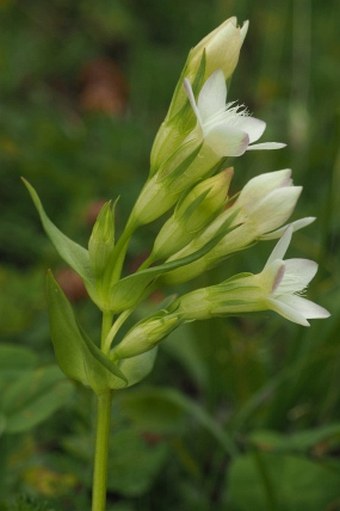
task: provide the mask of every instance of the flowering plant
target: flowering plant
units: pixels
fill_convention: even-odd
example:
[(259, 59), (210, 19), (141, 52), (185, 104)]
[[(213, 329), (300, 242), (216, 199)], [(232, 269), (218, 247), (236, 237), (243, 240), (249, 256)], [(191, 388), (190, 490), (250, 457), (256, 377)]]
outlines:
[[(205, 38), (190, 52), (172, 99), (168, 113), (157, 134), (152, 148), (149, 176), (137, 199), (120, 237), (115, 240), (115, 204), (106, 203), (97, 218), (86, 249), (62, 233), (48, 217), (36, 192), (30, 184), (25, 182), (40, 216), (43, 227), (60, 255), (83, 280), (90, 298), (102, 313), (102, 329), (100, 343), (96, 343), (80, 327), (69, 302), (50, 272), (48, 276), (47, 290), (51, 335), (57, 361), (66, 376), (93, 390), (98, 400), (96, 444), (93, 483), (93, 511), (105, 510), (108, 445), (112, 391), (127, 388), (143, 380), (151, 370), (157, 355), (157, 345), (173, 330), (184, 322), (256, 311), (271, 310), (296, 323), (309, 326), (308, 319), (328, 317), (328, 311), (300, 296), (317, 271), (316, 263), (302, 259), (283, 259), (293, 232), (309, 224), (315, 218), (304, 218), (287, 224), (302, 190), (301, 186), (294, 186), (289, 168), (262, 174), (250, 180), (235, 197), (229, 193), (234, 170), (226, 164), (226, 157), (241, 156), (245, 151), (280, 149), (286, 144), (274, 142), (255, 143), (263, 135), (266, 126), (264, 122), (249, 115), (247, 109), (234, 103), (226, 103), (227, 90), (226, 81), (234, 70), (249, 24), (238, 27), (236, 18), (230, 18)], [(261, 273), (236, 275), (223, 282), (176, 296), (169, 303), (141, 321), (134, 323), (134, 312), (159, 284), (173, 286), (180, 282), (187, 282), (207, 269), (220, 263), (229, 255), (245, 249), (259, 240), (280, 238)], [(138, 228), (159, 218), (167, 212), (168, 216), (156, 237), (149, 257), (135, 273), (122, 276), (125, 258), (132, 236)], [(128, 318), (132, 319), (132, 325), (125, 335), (121, 336), (121, 328)]]

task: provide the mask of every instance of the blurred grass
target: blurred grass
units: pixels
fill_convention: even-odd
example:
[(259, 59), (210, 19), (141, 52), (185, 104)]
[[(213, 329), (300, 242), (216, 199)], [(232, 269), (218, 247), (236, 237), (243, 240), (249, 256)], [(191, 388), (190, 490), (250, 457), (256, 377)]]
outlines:
[[(292, 484), (292, 475), (302, 467), (308, 474), (295, 491), (307, 496), (294, 509), (340, 509), (340, 494), (331, 483), (317, 485), (326, 477), (320, 467), (328, 467), (339, 476), (339, 434), (320, 436), (302, 453), (303, 467), (287, 442), (286, 452), (277, 454), (268, 434), (263, 442), (253, 443), (250, 432), (280, 433), (287, 439), (294, 433), (319, 430), (340, 423), (339, 382), (340, 365), (339, 334), (339, 221), (340, 152), (339, 35), (340, 4), (336, 1), (298, 0), (283, 2), (239, 0), (188, 0), (181, 2), (151, 0), (99, 1), (33, 0), (26, 2), (4, 0), (0, 2), (0, 284), (0, 342), (24, 345), (39, 355), (41, 364), (52, 360), (42, 285), (44, 269), (51, 266), (57, 273), (65, 270), (41, 230), (36, 214), (19, 178), (21, 174), (36, 186), (51, 217), (67, 234), (85, 244), (96, 211), (103, 200), (121, 196), (118, 209), (119, 230), (147, 174), (150, 146), (166, 109), (189, 48), (231, 14), (250, 21), (250, 28), (228, 96), (245, 103), (254, 114), (268, 123), (264, 139), (288, 142), (284, 151), (249, 153), (235, 162), (235, 190), (257, 173), (292, 166), (295, 183), (305, 186), (295, 216), (318, 216), (316, 223), (295, 236), (291, 253), (319, 261), (319, 274), (309, 291), (309, 296), (332, 311), (332, 319), (313, 323), (310, 329), (302, 329), (270, 314), (253, 315), (241, 319), (217, 320), (180, 329), (164, 345), (149, 385), (171, 386), (189, 398), (223, 428), (245, 454), (233, 463), (207, 430), (199, 426), (189, 407), (185, 413), (166, 404), (166, 392), (143, 402), (142, 415), (127, 413), (127, 406), (117, 401), (115, 411), (117, 434), (126, 428), (148, 469), (139, 491), (130, 493), (129, 465), (124, 467), (119, 489), (113, 483), (109, 501), (115, 511), (141, 509), (226, 509), (242, 511), (249, 500), (260, 509), (291, 511), (294, 499), (277, 489), (277, 462), (283, 461), (282, 486)], [(33, 431), (16, 436), (0, 436), (0, 453), (5, 476), (1, 482), (0, 501), (20, 492), (57, 500), (52, 509), (85, 509), (88, 505), (88, 466), (91, 447), (88, 439), (91, 421), (86, 412), (93, 406), (88, 395), (79, 389), (79, 397)], [(239, 270), (258, 271), (271, 250), (271, 243), (263, 243), (209, 273), (214, 282)], [(96, 335), (96, 312), (85, 303), (79, 283), (73, 283), (70, 292), (82, 322)], [(155, 227), (142, 230), (131, 247), (131, 266), (148, 250)], [(158, 407), (173, 420), (174, 429), (159, 432), (163, 417), (154, 416)], [(140, 399), (139, 388), (126, 393), (126, 399)], [(207, 282), (207, 276), (201, 276), (200, 284)], [(67, 483), (61, 476), (72, 474)], [(42, 476), (49, 484), (38, 484)]]

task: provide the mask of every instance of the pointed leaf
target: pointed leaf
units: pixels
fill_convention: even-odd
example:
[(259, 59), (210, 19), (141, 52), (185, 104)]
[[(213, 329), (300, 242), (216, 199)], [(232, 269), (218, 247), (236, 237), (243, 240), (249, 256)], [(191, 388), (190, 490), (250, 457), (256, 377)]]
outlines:
[(110, 361), (86, 335), (79, 327), (70, 304), (54, 278), (50, 271), (47, 280), (47, 289), (51, 335), (57, 360), (62, 370), (69, 378), (74, 379), (82, 383), (83, 385), (92, 387), (95, 392), (99, 393), (109, 388), (114, 389), (126, 386), (126, 378), (116, 365)]
[(24, 371), (18, 374), (15, 379), (8, 384), (5, 391), (2, 396), (2, 411), (6, 418), (6, 433), (17, 433), (29, 430), (49, 417), (58, 409), (62, 407), (65, 403), (72, 395), (74, 389), (70, 382), (67, 381), (64, 376), (56, 365), (53, 365), (28, 371)]
[(61, 257), (86, 281), (90, 283), (92, 280), (92, 273), (90, 267), (88, 251), (84, 248), (69, 238), (57, 228), (47, 215), (43, 207), (38, 195), (35, 190), (29, 182), (22, 178), (23, 181), (28, 191), (39, 214), (42, 225), (45, 231)]

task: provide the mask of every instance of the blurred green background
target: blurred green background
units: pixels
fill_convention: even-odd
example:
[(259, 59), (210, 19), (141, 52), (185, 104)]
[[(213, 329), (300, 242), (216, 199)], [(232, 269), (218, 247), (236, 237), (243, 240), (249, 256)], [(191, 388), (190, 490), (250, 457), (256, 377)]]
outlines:
[[(43, 233), (34, 208), (19, 178), (24, 175), (37, 189), (50, 216), (61, 229), (79, 242), (85, 244), (102, 201), (120, 196), (117, 223), (120, 230), (147, 174), (149, 154), (153, 139), (162, 120), (189, 49), (226, 18), (236, 14), (240, 22), (249, 18), (250, 27), (230, 89), (229, 100), (237, 99), (268, 124), (263, 140), (287, 141), (288, 147), (281, 151), (248, 153), (235, 161), (235, 191), (256, 174), (291, 166), (296, 184), (305, 186), (295, 216), (318, 216), (316, 223), (296, 235), (290, 253), (319, 261), (321, 269), (307, 294), (332, 312), (331, 320), (315, 322), (306, 330), (269, 313), (187, 326), (175, 332), (162, 346), (155, 370), (145, 383), (115, 396), (109, 488), (109, 511), (183, 510), (280, 511), (340, 511), (340, 423), (339, 380), (340, 370), (339, 251), (340, 128), (340, 48), (339, 35), (340, 3), (334, 0), (253, 1), (249, 0), (73, 0), (0, 0), (0, 178), (0, 511), (84, 510), (89, 508), (90, 491), (93, 403), (88, 393), (65, 380), (54, 364), (49, 338), (44, 289), (44, 273), (51, 266), (77, 310), (81, 323), (96, 337), (99, 314), (87, 303), (81, 283), (61, 262)], [(259, 271), (273, 245), (266, 241), (197, 280), (196, 286), (219, 280), (238, 271)], [(130, 270), (146, 255), (157, 227), (150, 226), (135, 237), (129, 256)], [(140, 314), (146, 313), (154, 305), (148, 302)]]

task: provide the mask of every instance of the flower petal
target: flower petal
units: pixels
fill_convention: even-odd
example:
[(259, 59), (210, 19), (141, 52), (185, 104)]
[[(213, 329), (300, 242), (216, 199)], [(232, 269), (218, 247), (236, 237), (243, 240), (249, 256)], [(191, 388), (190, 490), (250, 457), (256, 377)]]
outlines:
[(266, 263), (265, 268), (266, 268), (273, 262), (278, 259), (283, 259), (284, 256), (289, 246), (292, 236), (293, 229), (292, 231), (292, 229), (289, 225), (285, 232), (276, 245), (273, 250)]
[(204, 84), (199, 94), (197, 102), (197, 106), (203, 123), (209, 120), (209, 118), (220, 112), (224, 111), (226, 106), (227, 90), (223, 70), (219, 69), (212, 73)]
[(289, 297), (285, 297), (284, 300), (287, 303), (292, 307), (299, 310), (300, 313), (303, 314), (306, 319), (322, 319), (330, 317), (330, 312), (324, 308), (317, 304), (309, 300), (299, 296), (295, 295), (290, 295)]
[(269, 233), (267, 233), (261, 236), (260, 237), (261, 240), (268, 240), (277, 239), (282, 236), (285, 231), (289, 226), (292, 227), (294, 233), (295, 232), (309, 225), (315, 221), (317, 217), (305, 217), (303, 218), (295, 221), (291, 223), (273, 231)]
[(237, 204), (238, 206), (247, 208), (248, 205), (256, 204), (268, 194), (275, 189), (278, 188), (292, 185), (291, 174), (291, 169), (284, 169), (278, 171), (263, 173), (249, 180), (244, 187), (243, 187), (237, 200)]
[(249, 141), (248, 135), (242, 131), (229, 126), (223, 123), (222, 123), (215, 126), (204, 134), (205, 143), (220, 157), (233, 156), (240, 156), (245, 152)]
[(270, 264), (265, 266), (264, 270), (258, 275), (260, 285), (262, 289), (266, 295), (271, 295), (272, 290), (276, 288), (282, 279), (285, 269), (285, 265), (284, 261), (280, 259), (277, 259)]
[(269, 150), (280, 149), (286, 147), (287, 144), (283, 143), (271, 142), (263, 142), (265, 143), (253, 144), (249, 146), (248, 145), (247, 151), (252, 150)]
[(249, 142), (251, 143), (257, 140), (261, 137), (264, 132), (266, 127), (266, 123), (259, 119), (249, 116), (242, 114), (238, 114), (234, 126), (244, 131), (248, 134), (249, 138)]
[(296, 295), (285, 295), (277, 299), (270, 299), (273, 309), (287, 319), (304, 326), (309, 326), (307, 319), (319, 319), (328, 318), (330, 315), (329, 311), (311, 301)]
[(267, 300), (268, 308), (276, 312), (286, 319), (295, 323), (299, 324), (303, 326), (311, 326), (303, 314), (297, 309), (296, 309), (289, 304), (285, 303), (286, 302), (280, 298), (281, 299), (276, 299), (270, 298)]
[(202, 127), (202, 121), (199, 110), (198, 110), (190, 81), (186, 78), (184, 80), (184, 87), (190, 103), (199, 122)]
[(289, 218), (293, 211), (297, 201), (302, 191), (302, 187), (285, 187), (276, 189), (271, 192), (260, 201), (252, 207), (251, 206), (247, 208), (247, 213), (257, 226), (257, 230), (259, 235), (269, 232), (281, 226)]
[(276, 296), (287, 293), (295, 293), (304, 290), (317, 273), (318, 265), (317, 263), (311, 260), (298, 258), (285, 260), (285, 272), (281, 281), (274, 294)]

